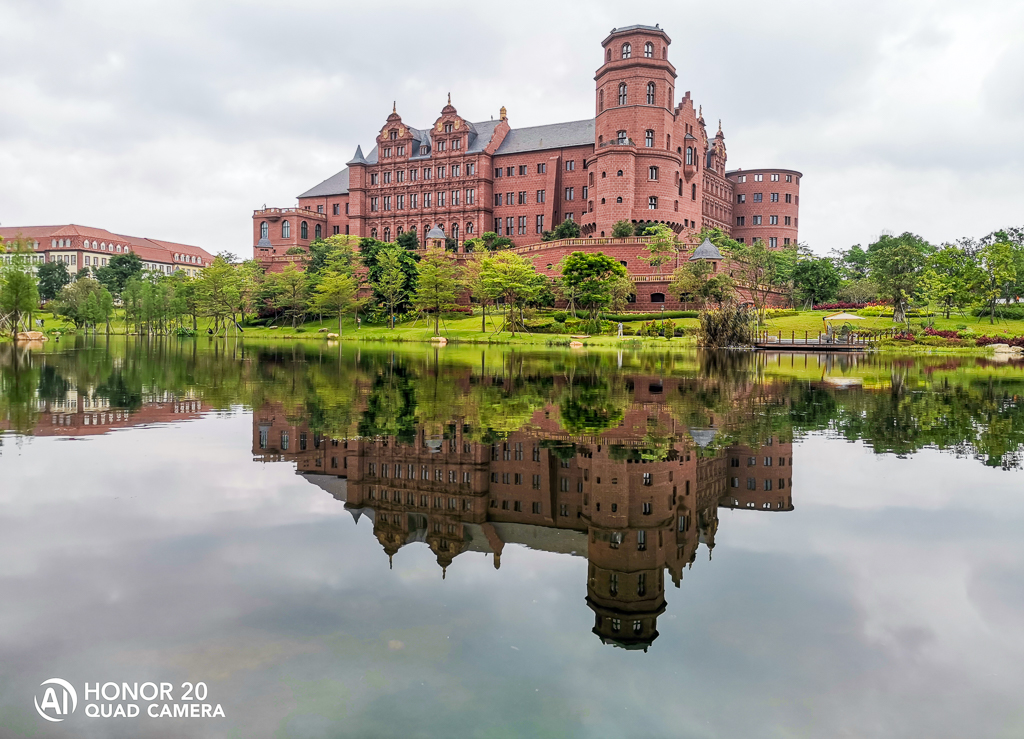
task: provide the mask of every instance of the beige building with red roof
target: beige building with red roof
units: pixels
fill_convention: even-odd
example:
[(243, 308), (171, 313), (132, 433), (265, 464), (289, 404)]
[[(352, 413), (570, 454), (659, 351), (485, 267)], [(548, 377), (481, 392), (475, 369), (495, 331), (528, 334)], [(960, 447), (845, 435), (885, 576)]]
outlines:
[(96, 269), (108, 265), (109, 259), (119, 254), (136, 253), (141, 259), (146, 270), (167, 274), (182, 270), (191, 276), (195, 276), (214, 259), (210, 253), (199, 247), (154, 239), (116, 234), (103, 229), (73, 225), (0, 227), (0, 235), (7, 244), (22, 239), (33, 248), (38, 263), (63, 261), (71, 272), (77, 272), (86, 267)]

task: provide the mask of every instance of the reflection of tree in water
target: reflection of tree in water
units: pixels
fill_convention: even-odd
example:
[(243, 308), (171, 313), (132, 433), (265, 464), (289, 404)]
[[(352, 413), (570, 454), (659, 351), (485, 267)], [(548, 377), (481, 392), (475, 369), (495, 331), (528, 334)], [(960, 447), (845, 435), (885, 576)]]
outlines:
[(406, 444), (414, 443), (417, 434), (416, 415), (416, 397), (415, 378), (406, 373), (404, 367), (396, 367), (392, 371), (380, 373), (373, 381), (369, 395), (366, 401), (366, 407), (358, 424), (358, 433), (363, 436), (374, 437), (384, 437), (393, 436), (400, 442)]
[(622, 421), (627, 400), (620, 381), (618, 389), (613, 389), (612, 380), (592, 375), (581, 377), (573, 377), (570, 383), (564, 390), (559, 402), (561, 424), (566, 432), (576, 434), (596, 434), (618, 425)]

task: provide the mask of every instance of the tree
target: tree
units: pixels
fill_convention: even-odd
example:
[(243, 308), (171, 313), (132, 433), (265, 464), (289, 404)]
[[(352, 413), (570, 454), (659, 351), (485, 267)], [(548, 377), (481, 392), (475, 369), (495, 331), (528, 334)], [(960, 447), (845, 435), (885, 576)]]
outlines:
[(47, 301), (53, 300), (65, 286), (72, 281), (71, 275), (65, 264), (61, 261), (44, 262), (36, 268), (36, 274), (40, 299)]
[(361, 302), (358, 298), (359, 284), (353, 275), (342, 270), (321, 272), (321, 278), (315, 288), (312, 303), (313, 309), (323, 313), (336, 314), (338, 318), (338, 330), (340, 336), (343, 332), (342, 321), (345, 313), (358, 308)]
[[(308, 264), (306, 268), (307, 274), (316, 275), (331, 262), (339, 262), (348, 265), (350, 272), (354, 272), (358, 264), (358, 256), (355, 247), (359, 242), (358, 237), (338, 234), (314, 241), (310, 244)], [(401, 241), (401, 234), (398, 241)]]
[(947, 320), (953, 308), (962, 310), (972, 299), (972, 288), (978, 281), (980, 276), (976, 262), (962, 246), (947, 244), (928, 258), (921, 280), (925, 293), (931, 301), (937, 303)]
[(613, 238), (626, 238), (634, 236), (634, 228), (632, 223), (627, 220), (621, 220), (616, 222), (613, 226), (611, 234)]
[(96, 270), (96, 279), (115, 295), (120, 295), (128, 281), (134, 277), (141, 277), (143, 270), (143, 261), (136, 252), (130, 252), (126, 254), (119, 254), (110, 258), (108, 264)]
[(733, 280), (725, 273), (715, 272), (710, 261), (701, 259), (688, 262), (674, 271), (672, 281), (669, 286), (669, 291), (681, 301), (688, 297), (699, 303), (704, 309), (710, 301), (720, 305), (733, 297), (735, 292)]
[(35, 279), (28, 260), (15, 258), (9, 263), (5, 262), (0, 268), (0, 322), (5, 320), (13, 338), (17, 336), (19, 325), (29, 317), (38, 309), (39, 297)]
[(298, 269), (292, 264), (288, 264), (282, 272), (274, 274), (271, 280), (271, 288), (273, 292), (273, 306), (278, 310), (283, 311), (286, 316), (290, 317), (293, 330), (297, 327), (298, 318), (304, 315), (308, 309), (309, 291), (309, 279), (307, 275)]
[[(488, 255), (485, 251), (473, 252), (473, 256), (468, 259), (463, 266), (462, 279), (464, 285), (472, 297), (480, 303), (482, 310), (481, 332), (486, 334), (486, 321), (487, 303), (491, 298), (486, 289), (482, 278), (484, 265)], [(471, 243), (467, 240), (466, 244)]]
[(484, 249), (491, 252), (501, 250), (513, 246), (512, 240), (503, 236), (499, 236), (496, 232), (488, 231), (481, 234), (480, 239)]
[(100, 305), (99, 296), (100, 292), (105, 289), (97, 280), (90, 278), (83, 278), (64, 287), (55, 300), (55, 308), (58, 313), (72, 322), (76, 328), (82, 328), (95, 321)]
[(645, 236), (651, 237), (650, 242), (643, 248), (647, 253), (638, 257), (642, 261), (647, 262), (654, 270), (656, 274), (660, 274), (662, 265), (670, 261), (673, 255), (677, 253), (679, 245), (675, 234), (670, 227), (664, 224), (657, 224), (645, 229)]
[[(206, 315), (214, 319), (214, 333), (218, 333), (223, 326), (226, 333), (228, 316), (233, 316), (240, 297), (240, 287), (238, 273), (229, 261), (229, 255), (218, 254), (214, 259), (200, 274), (197, 280), (197, 296), (201, 310)], [(293, 264), (287, 266), (293, 271), (297, 271)]]
[(111, 326), (110, 321), (114, 314), (114, 300), (112, 295), (109, 290), (103, 287), (99, 294), (98, 303), (97, 320), (105, 322), (106, 334), (109, 336), (111, 332)]
[(1016, 279), (1015, 255), (1012, 245), (1006, 242), (997, 242), (984, 245), (978, 255), (980, 263), (979, 267), (978, 294), (988, 306), (990, 323), (994, 323), (996, 303), (999, 298), (1007, 295), (1007, 288), (1012, 287)]
[(416, 309), (434, 311), (435, 335), (439, 333), (440, 316), (442, 312), (449, 311), (456, 306), (460, 289), (459, 270), (451, 258), (443, 250), (429, 249), (418, 264), (418, 279), (413, 301)]
[(715, 229), (706, 232), (713, 242), (717, 239), (716, 245), (730, 260), (730, 267), (738, 283), (749, 292), (758, 322), (763, 322), (765, 313), (770, 297), (774, 293), (786, 290), (792, 274), (792, 262), (795, 255), (795, 247), (779, 250), (769, 249), (760, 238), (749, 244), (736, 242)]
[(906, 309), (917, 288), (924, 266), (926, 258), (933, 248), (919, 236), (907, 232), (897, 237), (885, 235), (868, 247), (868, 261), (872, 278), (882, 292), (891, 300), (894, 310), (893, 321), (898, 323), (906, 321)]
[(419, 259), (419, 255), (392, 244), (369, 238), (363, 238), (360, 242), (360, 257), (367, 270), (367, 282), (373, 292), (373, 303), (379, 305), (388, 302), (378, 288), (380, 284), (383, 270), (379, 257), (386, 251), (393, 251), (406, 278), (404, 284), (399, 302), (394, 305), (394, 311), (399, 313), (407, 310), (410, 306), (408, 296), (414, 292), (417, 278), (417, 269), (416, 264)]
[(851, 247), (845, 252), (840, 252), (838, 259), (840, 273), (843, 279), (852, 280), (858, 280), (863, 279), (868, 276), (868, 254), (858, 244)]
[(537, 273), (531, 260), (509, 251), (493, 253), (485, 258), (481, 271), (482, 290), (494, 300), (503, 302), (506, 310), (505, 319), (500, 330), (510, 330), (514, 337), (517, 329), (525, 331), (525, 325), (522, 319), (522, 307), (532, 299), (542, 287), (545, 278)]
[(406, 251), (396, 247), (380, 250), (376, 260), (379, 271), (379, 277), (373, 285), (375, 295), (379, 295), (382, 301), (388, 310), (390, 329), (394, 329), (396, 307), (403, 303), (409, 292), (409, 279), (405, 271), (402, 256)]
[(559, 224), (551, 231), (542, 234), (542, 241), (548, 241), (575, 238), (579, 238), (581, 232), (578, 224), (574, 221), (568, 218)]
[(793, 282), (799, 300), (813, 305), (827, 302), (834, 301), (838, 292), (841, 281), (839, 272), (831, 259), (812, 256), (798, 260), (793, 270)]
[[(611, 307), (617, 298), (621, 299), (632, 292), (633, 287), (625, 267), (617, 261), (602, 253), (587, 253), (578, 251), (572, 253), (563, 259), (561, 266), (562, 281), (564, 285), (573, 291), (578, 305), (588, 311), (591, 325), (597, 324), (598, 313), (602, 308)], [(629, 285), (628, 292), (624, 291), (625, 283)]]

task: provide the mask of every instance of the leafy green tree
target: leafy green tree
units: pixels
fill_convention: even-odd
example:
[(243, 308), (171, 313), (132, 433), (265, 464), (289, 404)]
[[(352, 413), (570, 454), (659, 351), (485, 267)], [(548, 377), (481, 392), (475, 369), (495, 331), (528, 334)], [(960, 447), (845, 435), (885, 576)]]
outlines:
[(38, 290), (40, 298), (45, 301), (53, 300), (65, 286), (72, 281), (71, 275), (65, 264), (61, 261), (52, 261), (43, 263), (37, 267), (36, 274), (38, 281)]
[(979, 273), (980, 279), (977, 284), (978, 289), (977, 293), (988, 307), (990, 323), (994, 323), (997, 300), (1001, 297), (1007, 296), (1007, 290), (1012, 287), (1016, 279), (1016, 270), (1014, 249), (1010, 243), (1004, 242), (997, 242), (984, 245), (979, 253)]
[(125, 311), (125, 333), (128, 333), (130, 325), (134, 324), (137, 333), (142, 334), (143, 281), (138, 278), (132, 278), (125, 285), (121, 295), (122, 304)]
[(859, 244), (851, 247), (846, 251), (839, 254), (838, 261), (840, 274), (843, 279), (852, 280), (861, 280), (868, 276), (869, 269), (868, 254)]
[(416, 233), (416, 232), (412, 231), (404, 231), (398, 235), (394, 243), (408, 251), (414, 251), (420, 248), (420, 243)]
[(564, 258), (561, 264), (561, 280), (564, 285), (574, 291), (576, 301), (580, 307), (588, 312), (590, 323), (596, 326), (599, 311), (605, 308), (612, 307), (617, 297), (621, 297), (628, 287), (630, 295), (633, 287), (625, 267), (615, 260), (601, 252), (596, 253), (574, 252)]
[(509, 330), (514, 337), (517, 330), (526, 330), (522, 315), (523, 307), (535, 297), (542, 288), (545, 278), (537, 273), (531, 260), (509, 251), (502, 251), (490, 255), (484, 259), (481, 271), (482, 288), (490, 298), (505, 305), (505, 320), (500, 330)]
[(651, 237), (650, 242), (644, 246), (645, 255), (641, 255), (639, 259), (649, 264), (656, 274), (660, 274), (662, 265), (668, 262), (678, 253), (679, 245), (676, 235), (671, 228), (664, 224), (657, 224), (646, 229), (644, 235)]
[(872, 278), (883, 294), (889, 297), (894, 309), (893, 321), (898, 323), (906, 321), (906, 310), (918, 287), (926, 260), (933, 248), (919, 236), (907, 232), (899, 236), (884, 236), (868, 247), (868, 261)]
[(309, 278), (305, 273), (299, 270), (292, 264), (288, 264), (282, 272), (273, 274), (269, 280), (273, 295), (273, 306), (291, 318), (292, 329), (296, 329), (299, 318), (307, 312), (309, 305)]
[(5, 263), (0, 270), (0, 320), (5, 320), (12, 336), (16, 338), (21, 322), (26, 322), (38, 308), (39, 296), (35, 278), (28, 263), (22, 264), (17, 259), (9, 264)]
[(580, 237), (580, 229), (578, 224), (574, 221), (568, 218), (559, 224), (551, 231), (542, 233), (542, 240), (547, 241), (576, 238)]
[(99, 293), (105, 289), (97, 280), (90, 278), (83, 278), (64, 287), (55, 300), (55, 307), (58, 313), (66, 318), (74, 324), (76, 328), (82, 328), (94, 322), (99, 309)]
[[(214, 320), (213, 332), (218, 334), (222, 327), (226, 333), (228, 316), (233, 316), (240, 299), (240, 282), (238, 273), (229, 260), (228, 255), (218, 254), (210, 264), (202, 271), (197, 279), (197, 296), (202, 312)], [(287, 267), (296, 272), (294, 265), (290, 264)]]
[(309, 255), (309, 261), (305, 272), (311, 275), (316, 275), (331, 262), (342, 262), (349, 265), (349, 271), (354, 272), (358, 265), (359, 260), (356, 248), (359, 242), (359, 237), (338, 234), (314, 241), (310, 244)]
[(379, 268), (379, 276), (376, 283), (372, 283), (375, 295), (379, 295), (389, 314), (389, 328), (394, 329), (396, 308), (405, 301), (410, 289), (408, 276), (404, 269), (404, 263), (402, 255), (406, 253), (403, 249), (392, 247), (381, 251), (377, 256), (377, 264)]
[(130, 252), (126, 254), (119, 254), (110, 258), (108, 264), (96, 270), (96, 279), (115, 295), (119, 296), (127, 283), (130, 279), (141, 277), (143, 272), (143, 261), (136, 252)]
[(833, 301), (836, 297), (841, 283), (841, 277), (832, 260), (827, 258), (819, 257), (811, 257), (798, 260), (793, 270), (793, 279), (795, 290), (800, 301), (814, 305)]
[(979, 281), (980, 277), (977, 264), (961, 245), (946, 245), (928, 258), (921, 282), (928, 299), (938, 304), (944, 315), (948, 320), (953, 309), (961, 310), (972, 301), (972, 287)]
[(616, 238), (626, 238), (634, 236), (634, 228), (632, 223), (627, 220), (620, 220), (613, 225), (611, 237)]
[(512, 240), (503, 236), (498, 236), (498, 234), (492, 231), (488, 231), (481, 234), (480, 239), (484, 249), (490, 252), (498, 251), (513, 246)]
[(733, 280), (725, 272), (715, 272), (711, 262), (707, 260), (694, 260), (682, 265), (673, 272), (673, 278), (668, 290), (682, 302), (688, 298), (701, 304), (701, 308), (706, 308), (708, 303), (713, 302), (720, 306), (734, 297), (735, 291)]
[(730, 259), (730, 269), (738, 283), (748, 291), (759, 323), (764, 321), (765, 312), (772, 294), (787, 291), (791, 284), (795, 247), (784, 249), (769, 249), (763, 240), (757, 239), (749, 244), (736, 242), (715, 229), (705, 231), (701, 235), (712, 239), (721, 252)]
[(429, 310), (434, 312), (435, 335), (439, 334), (439, 325), (441, 312), (449, 311), (457, 305), (457, 299), (461, 288), (459, 269), (450, 256), (438, 249), (428, 249), (418, 265), (418, 280), (413, 299), (414, 306), (419, 310)]
[(357, 309), (361, 303), (358, 297), (359, 284), (353, 275), (343, 270), (320, 272), (320, 279), (315, 287), (311, 305), (312, 309), (329, 315), (336, 314), (338, 318), (338, 328), (339, 336), (343, 334), (342, 320), (346, 313)]
[(364, 237), (360, 242), (360, 257), (363, 264), (367, 269), (367, 283), (373, 292), (373, 304), (378, 305), (387, 303), (385, 297), (378, 288), (381, 281), (383, 269), (380, 263), (380, 255), (386, 251), (394, 251), (405, 277), (404, 284), (399, 302), (394, 305), (394, 312), (399, 313), (407, 311), (411, 306), (408, 300), (409, 296), (414, 292), (418, 274), (417, 269), (418, 254), (399, 247), (395, 245)]

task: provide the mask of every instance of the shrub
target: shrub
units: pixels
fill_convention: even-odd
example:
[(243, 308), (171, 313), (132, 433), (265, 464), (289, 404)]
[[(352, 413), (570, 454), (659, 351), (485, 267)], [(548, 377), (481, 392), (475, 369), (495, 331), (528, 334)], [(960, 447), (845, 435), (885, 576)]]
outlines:
[(568, 314), (564, 311), (560, 311), (554, 313), (552, 317), (554, 321), (564, 324), (568, 318)]
[(983, 346), (1001, 343), (1014, 346), (1024, 347), (1024, 336), (979, 336), (975, 338), (976, 346)]
[[(929, 346), (944, 346), (949, 344), (951, 342), (946, 338), (941, 336), (931, 335), (924, 335), (917, 340), (918, 344)], [(952, 341), (959, 344), (959, 339), (954, 338)]]
[(295, 329), (296, 334), (297, 333), (301, 333), (306, 331), (306, 329), (301, 327), (299, 327)]
[(813, 310), (854, 310), (868, 307), (884, 305), (884, 303), (862, 302), (846, 302), (840, 301), (837, 302), (815, 305)]
[[(1024, 320), (1024, 305), (997, 305), (995, 312), (997, 318), (1001, 318), (1017, 320)], [(991, 312), (988, 306), (973, 309), (972, 315), (979, 317), (985, 317), (989, 316)]]
[(709, 348), (721, 348), (732, 346), (753, 344), (753, 318), (747, 310), (731, 305), (727, 305), (717, 310), (703, 312), (700, 316), (700, 327), (698, 331), (698, 345)]
[(799, 314), (799, 311), (792, 309), (770, 309), (765, 312), (767, 317), (772, 318), (795, 316)]
[(927, 327), (923, 332), (926, 336), (939, 337), (946, 339), (956, 339), (960, 338), (957, 331), (947, 330), (937, 330), (931, 327)]
[(602, 318), (613, 322), (646, 321), (666, 319), (691, 318), (699, 318), (699, 311), (685, 310), (687, 311), (670, 311), (651, 313), (632, 313), (604, 314)]

